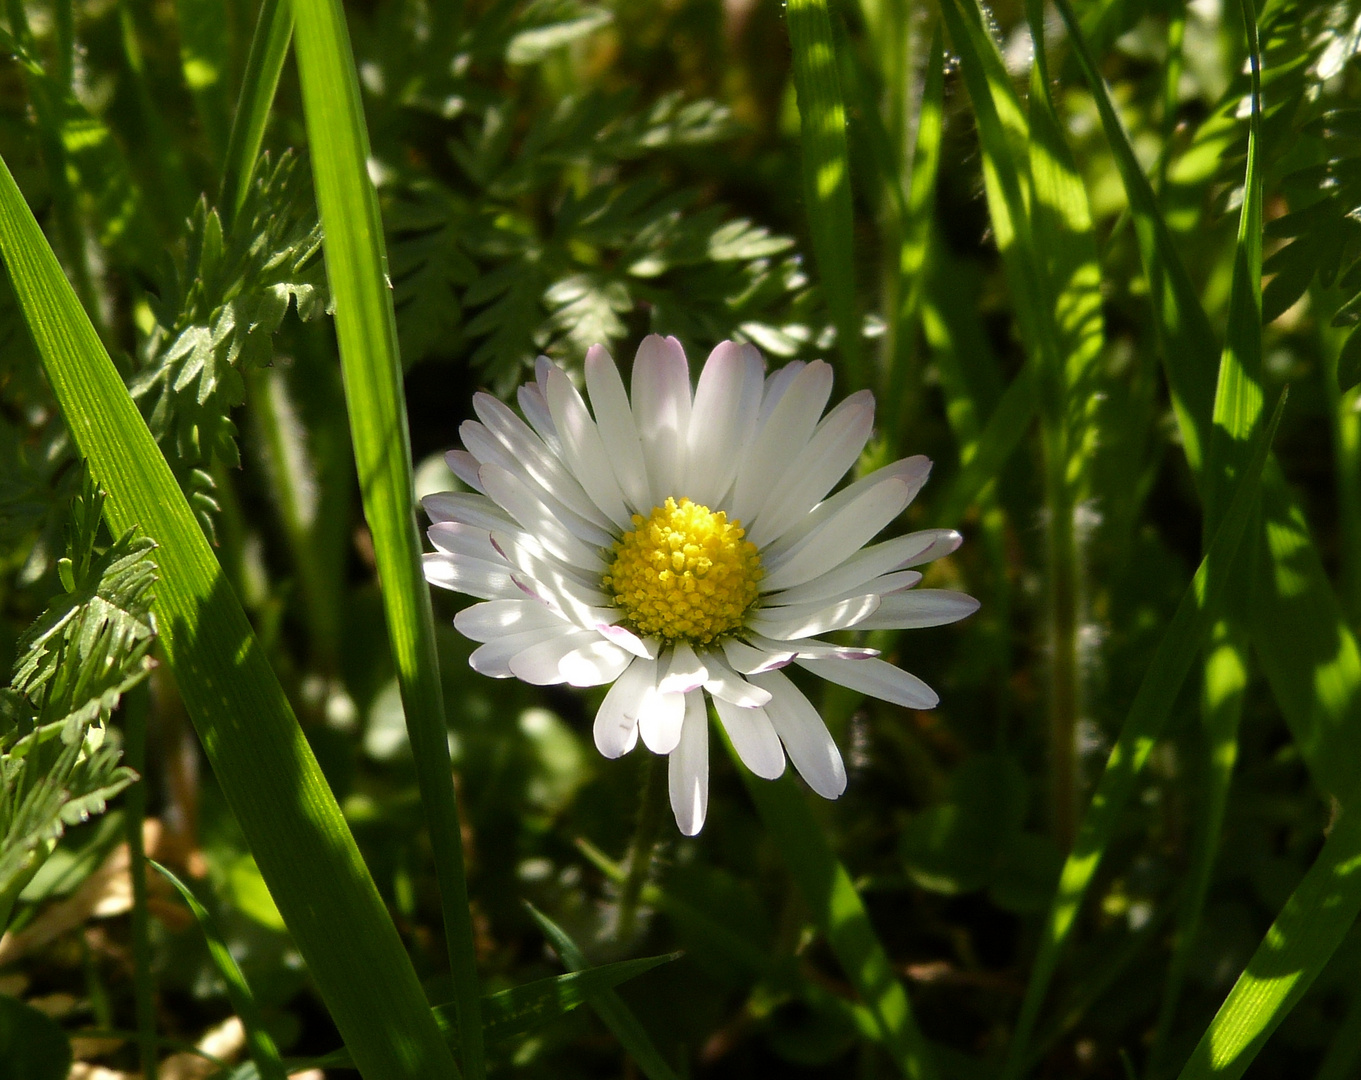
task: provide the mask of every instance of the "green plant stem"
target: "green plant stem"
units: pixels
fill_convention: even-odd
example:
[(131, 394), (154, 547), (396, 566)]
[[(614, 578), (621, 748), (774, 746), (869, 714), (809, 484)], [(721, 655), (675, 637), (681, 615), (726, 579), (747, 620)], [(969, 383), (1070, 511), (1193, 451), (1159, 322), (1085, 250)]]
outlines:
[(247, 58), (241, 89), (224, 156), (224, 165), (217, 203), (224, 227), (228, 229), (247, 196), (277, 87), (288, 52), (293, 30), (293, 10), (290, 0), (262, 0)]
[(639, 901), (643, 888), (650, 876), (656, 844), (663, 825), (667, 818), (667, 758), (649, 753), (646, 759), (644, 780), (639, 797), (639, 807), (635, 831), (631, 840), (627, 863), (627, 872), (621, 887), (618, 912), (617, 937), (620, 941), (628, 941), (633, 934)]
[(365, 517), (372, 534), (388, 629), (439, 886), (458, 1023), (462, 1065), (470, 1080), (481, 1080), (485, 1072), (479, 983), (461, 830), (455, 795), (430, 596), (421, 567), (421, 547), (416, 527), (410, 447), (395, 318), (377, 195), (368, 173), (369, 143), (349, 34), (340, 0), (294, 0), (295, 44), (320, 217), (356, 464)]
[(1174, 5), (1169, 17), (1166, 44), (1167, 53), (1164, 66), (1161, 122), (1162, 134), (1162, 147), (1156, 167), (1156, 189), (1160, 194), (1166, 187), (1167, 174), (1171, 158), (1170, 144), (1174, 134), (1180, 101), (1180, 83), (1183, 67), (1183, 51), (1186, 22), (1186, 0), (1174, 0)]
[(134, 689), (127, 697), (124, 705), (125, 761), (141, 778), (128, 789), (125, 805), (125, 827), (130, 856), (129, 868), (133, 894), (132, 922), (134, 971), (134, 989), (140, 1062), (144, 1080), (157, 1080), (158, 1068), (157, 1018), (147, 895), (147, 860), (143, 840), (143, 826), (147, 812), (146, 749), (150, 691), (145, 684)]

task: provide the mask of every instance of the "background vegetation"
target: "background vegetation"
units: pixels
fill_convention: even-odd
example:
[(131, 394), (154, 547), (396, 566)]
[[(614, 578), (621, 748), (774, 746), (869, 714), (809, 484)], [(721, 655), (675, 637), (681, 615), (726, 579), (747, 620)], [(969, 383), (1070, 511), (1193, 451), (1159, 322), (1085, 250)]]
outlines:
[[(1361, 651), (1361, 101), (1361, 6), (1353, 0), (1031, 0), (978, 9), (972, 0), (439, 0), (262, 0), (7, 0), (0, 83), (0, 651), (0, 929), (0, 1075), (32, 1080), (129, 1072), (280, 1077), (285, 1068), (360, 1066), (366, 1075), (1022, 1077), (1361, 1077)], [(648, 332), (678, 335), (694, 361), (730, 335), (756, 342), (772, 364), (822, 355), (838, 365), (838, 395), (866, 385), (878, 393), (878, 433), (861, 467), (926, 452), (936, 471), (898, 527), (957, 526), (967, 541), (926, 583), (968, 590), (984, 605), (967, 623), (875, 642), (941, 691), (940, 708), (919, 714), (826, 686), (821, 707), (847, 757), (850, 790), (834, 805), (745, 776), (717, 751), (709, 823), (694, 841), (646, 829), (658, 785), (644, 751), (607, 763), (590, 744), (597, 695), (487, 680), (471, 673), (447, 593), (430, 602), (418, 574), (410, 489), (454, 486), (441, 460), (480, 387), (508, 398), (542, 352), (574, 369), (597, 341), (625, 362)]]

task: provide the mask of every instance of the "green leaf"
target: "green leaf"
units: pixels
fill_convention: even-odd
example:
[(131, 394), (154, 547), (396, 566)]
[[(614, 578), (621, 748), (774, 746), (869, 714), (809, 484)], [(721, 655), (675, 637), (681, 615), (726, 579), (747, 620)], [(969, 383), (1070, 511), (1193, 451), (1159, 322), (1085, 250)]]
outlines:
[(840, 84), (831, 14), (826, 0), (788, 0), (786, 11), (793, 56), (794, 76), (800, 115), (805, 200), (819, 277), (837, 332), (837, 343), (848, 382), (855, 388), (863, 385), (861, 330), (856, 312), (854, 228), (845, 107)]
[(1179, 1080), (1235, 1080), (1245, 1072), (1267, 1039), (1307, 990), (1350, 929), (1361, 911), (1361, 811), (1345, 810), (1333, 824), (1321, 852), (1272, 925), (1179, 1076)]
[[(77, 445), (108, 498), (104, 514), (116, 535), (134, 527), (157, 543), (159, 576), (154, 607), (162, 648), (218, 780), (325, 1003), (363, 1070), (371, 1075), (426, 1078), (452, 1075), (453, 1063), (426, 1006), (413, 969), (342, 816), (258, 642), (171, 473), (6, 167), (0, 169), (0, 249), (52, 388)], [(325, 882), (325, 903), (317, 903), (318, 882)]]
[(151, 859), (147, 861), (171, 883), (189, 907), (205, 937), (212, 961), (225, 983), (229, 1000), (245, 1028), (247, 1044), (258, 1074), (266, 1080), (284, 1080), (286, 1073), (273, 1039), (262, 1025), (252, 992), (211, 914), (203, 906), (189, 887), (167, 868)]
[[(771, 837), (784, 860), (814, 920), (876, 1024), (885, 1047), (901, 1074), (911, 1080), (930, 1080), (937, 1075), (928, 1046), (916, 1024), (910, 1003), (849, 875), (832, 850), (799, 785), (789, 775), (772, 782), (753, 777), (739, 762), (739, 771)], [(729, 743), (729, 751), (737, 762), (736, 754)]]
[(5, 1080), (65, 1080), (71, 1065), (72, 1052), (67, 1036), (55, 1022), (32, 1007), (7, 996), (0, 996), (0, 1079)]
[(292, 36), (293, 17), (291, 4), (285, 0), (264, 0), (260, 5), (243, 76), (241, 89), (224, 157), (224, 166), (217, 202), (229, 226), (248, 198), (267, 123)]
[(343, 10), (338, 0), (294, 0), (295, 44), (319, 210), (325, 234), (326, 268), (335, 302), (335, 321), (356, 465), (365, 516), (372, 535), (387, 624), (439, 886), (448, 952), (456, 993), (462, 1065), (470, 1080), (482, 1080), (484, 1073), (479, 985), (458, 810), (456, 805), (430, 597), (421, 566), (421, 546), (416, 527), (410, 445), (395, 318), (377, 197), (367, 170), (370, 153), (356, 70)]
[[(657, 1049), (648, 1033), (619, 995), (611, 989), (604, 989), (587, 997), (591, 1006), (610, 1029), (648, 1080), (678, 1080), (678, 1076)], [(587, 970), (586, 960), (579, 947), (567, 934), (544, 914), (529, 906), (529, 911), (568, 968), (580, 972)]]

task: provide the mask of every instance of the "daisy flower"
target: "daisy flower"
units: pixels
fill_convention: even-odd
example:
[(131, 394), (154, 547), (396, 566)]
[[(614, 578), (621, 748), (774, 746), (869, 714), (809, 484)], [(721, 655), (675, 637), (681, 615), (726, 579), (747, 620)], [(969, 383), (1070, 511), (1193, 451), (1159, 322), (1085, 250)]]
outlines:
[(595, 744), (608, 759), (627, 753), (639, 739), (654, 753), (668, 755), (670, 800), (680, 832), (694, 836), (704, 824), (708, 794), (708, 697), (743, 763), (758, 777), (778, 778), (789, 759), (814, 792), (834, 800), (847, 785), (842, 757), (818, 712), (781, 669), (794, 663), (827, 680), (914, 710), (933, 708), (939, 698), (922, 680), (878, 658), (876, 650), (818, 640), (834, 630), (924, 627), (952, 622), (975, 612), (978, 601), (957, 591), (918, 589), (918, 566), (955, 550), (962, 538), (951, 529), (922, 530), (865, 547), (903, 511), (927, 480), (931, 462), (921, 455), (898, 461), (830, 493), (859, 457), (871, 433), (875, 403), (867, 390), (852, 395), (824, 415), (834, 377), (826, 362), (790, 363), (766, 376), (761, 355), (753, 346), (724, 341), (712, 351), (692, 392), (688, 362), (678, 340), (653, 335), (643, 340), (634, 362), (630, 395), (606, 349), (593, 347), (585, 360), (586, 401), (566, 373), (543, 356), (518, 398), (525, 420), (488, 393), (473, 398), (477, 417), (459, 429), (464, 449), (448, 452), (448, 466), (473, 491), (441, 493), (424, 498), (434, 552), (424, 557), (430, 583), (482, 599), (457, 615), (454, 626), (479, 645), (469, 662), (481, 674), (539, 684), (610, 685), (594, 721)]

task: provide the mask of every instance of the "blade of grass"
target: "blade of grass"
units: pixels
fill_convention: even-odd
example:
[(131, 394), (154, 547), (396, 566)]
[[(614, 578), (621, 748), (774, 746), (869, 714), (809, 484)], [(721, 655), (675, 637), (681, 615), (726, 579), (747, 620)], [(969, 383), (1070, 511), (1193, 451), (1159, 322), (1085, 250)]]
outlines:
[(369, 144), (348, 30), (339, 0), (293, 0), (297, 58), (319, 210), (355, 456), (365, 516), (372, 535), (387, 624), (439, 884), (450, 965), (456, 991), (462, 1064), (470, 1080), (481, 1080), (485, 1072), (474, 939), (429, 592), (422, 573), (405, 402), (392, 297), (386, 275), (386, 253), (376, 193), (368, 174)]
[(228, 32), (226, 7), (222, 0), (176, 0), (179, 34), (181, 72), (193, 102), (210, 158), (216, 166), (223, 160), (228, 135), (228, 101), (226, 83)]
[[(657, 1049), (647, 1032), (632, 1011), (613, 989), (607, 988), (589, 994), (587, 1001), (610, 1029), (648, 1080), (678, 1080), (677, 1074)], [(570, 971), (581, 972), (588, 970), (586, 959), (579, 947), (563, 930), (531, 905), (526, 905), (531, 915)]]
[(1231, 577), (1228, 571), (1253, 514), (1259, 494), (1259, 483), (1269, 447), (1285, 403), (1283, 395), (1268, 426), (1258, 434), (1252, 459), (1235, 482), (1231, 504), (1192, 581), (1187, 588), (1143, 678), (1079, 828), (1074, 846), (1061, 872), (1058, 888), (1046, 916), (1043, 934), (1012, 1041), (1005, 1078), (1019, 1077), (1026, 1063), (1028, 1046), (1062, 951), (1076, 921), (1078, 911), (1109, 844), (1120, 815), (1134, 790), (1135, 783), (1169, 716), (1178, 693), (1208, 635)]
[[(1273, 459), (1264, 470), (1262, 508), (1265, 538), (1259, 545), (1248, 627), (1270, 687), (1314, 780), (1321, 788), (1344, 800), (1352, 797), (1361, 762), (1361, 653), (1330, 583), (1302, 510)], [(1199, 480), (1211, 437), (1217, 349), (1209, 321), (1195, 294), (1153, 191), (1140, 166), (1068, 0), (1054, 0), (1069, 32), (1075, 55), (1091, 89), (1131, 207), (1143, 265), (1148, 278), (1165, 371), (1189, 464)]]
[(166, 867), (152, 860), (147, 860), (176, 890), (189, 907), (205, 938), (213, 964), (223, 979), (229, 1000), (244, 1028), (248, 1050), (261, 1078), (265, 1080), (285, 1080), (285, 1070), (275, 1043), (261, 1021), (251, 989), (233, 956), (215, 921), (190, 888)]
[(364, 1073), (371, 1077), (445, 1078), (455, 1071), (398, 935), (287, 700), (182, 493), (29, 210), (7, 167), (0, 161), (0, 247), (27, 324), (75, 442), (95, 478), (107, 492), (106, 516), (116, 536), (135, 526), (158, 543), (159, 574), (155, 605), (164, 653), (221, 787), (326, 1005)]
[(725, 741), (771, 838), (783, 858), (815, 922), (881, 1032), (882, 1043), (902, 1075), (912, 1080), (930, 1080), (938, 1075), (928, 1045), (917, 1026), (908, 998), (878, 937), (847, 870), (836, 857), (797, 782), (788, 774), (776, 781), (760, 780), (743, 768), (726, 737)]
[(217, 204), (222, 215), (224, 228), (229, 228), (232, 220), (246, 199), (284, 63), (287, 56), (293, 29), (293, 11), (290, 0), (262, 0), (250, 46), (241, 88), (224, 157), (224, 165)]
[(1314, 981), (1361, 912), (1361, 812), (1349, 808), (1333, 823), (1323, 849), (1272, 925), (1179, 1076), (1179, 1080), (1235, 1080), (1245, 1072), (1267, 1039)]
[(795, 85), (800, 114), (804, 185), (810, 233), (822, 288), (834, 322), (845, 378), (853, 390), (865, 385), (860, 328), (856, 311), (854, 227), (845, 108), (839, 77), (831, 15), (826, 0), (789, 0), (786, 8), (793, 59)]

